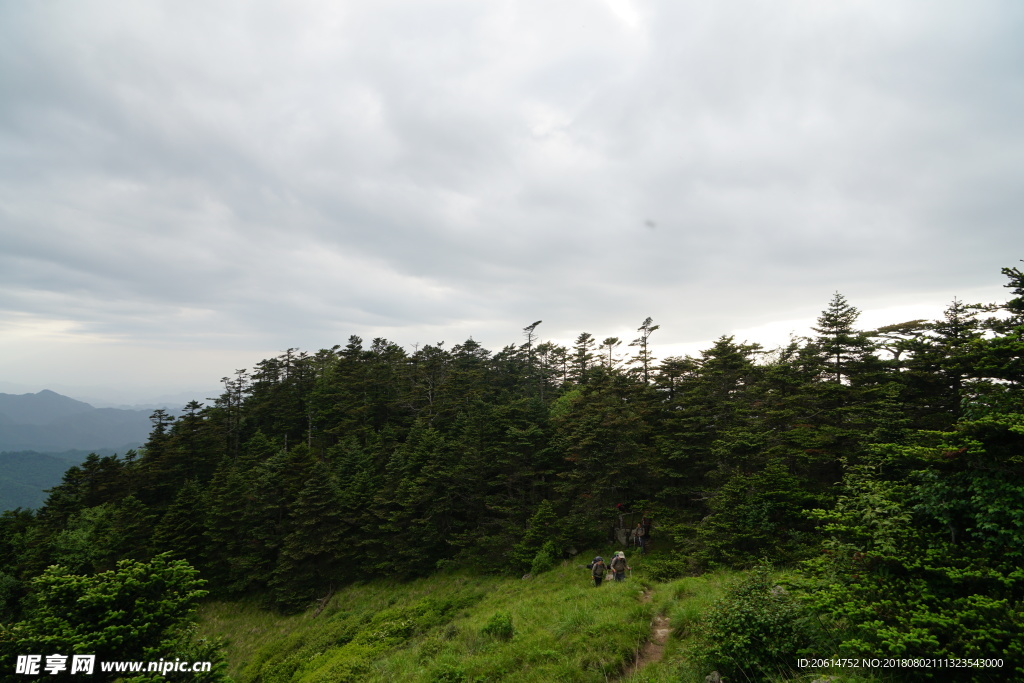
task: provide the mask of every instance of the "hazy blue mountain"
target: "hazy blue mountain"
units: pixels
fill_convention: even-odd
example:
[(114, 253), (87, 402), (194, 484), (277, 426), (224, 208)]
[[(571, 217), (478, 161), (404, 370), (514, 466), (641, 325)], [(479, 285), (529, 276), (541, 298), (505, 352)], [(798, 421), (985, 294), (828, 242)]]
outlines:
[(91, 452), (108, 455), (139, 447), (145, 442), (152, 426), (149, 417), (151, 410), (128, 410), (109, 408), (95, 408), (89, 404), (47, 390), (32, 394), (0, 394), (0, 510), (22, 507), (38, 508), (46, 498), (45, 490), (59, 483), (68, 467), (81, 462)]
[(10, 418), (13, 423), (40, 425), (45, 425), (59, 419), (97, 410), (87, 403), (64, 396), (49, 390), (44, 390), (34, 394), (10, 394), (0, 393), (0, 414)]
[(109, 408), (98, 409), (86, 403), (47, 390), (32, 394), (0, 394), (0, 451), (35, 451), (45, 453), (72, 450), (93, 450), (107, 448), (123, 450), (141, 445), (145, 441), (152, 426), (149, 420), (150, 410), (128, 410)]
[[(45, 490), (59, 484), (66, 470), (73, 465), (81, 463), (91, 451), (68, 451), (61, 453), (40, 453), (32, 451), (0, 453), (0, 511), (17, 508), (39, 508), (47, 498)], [(112, 455), (113, 451), (105, 449), (96, 452), (101, 455)]]

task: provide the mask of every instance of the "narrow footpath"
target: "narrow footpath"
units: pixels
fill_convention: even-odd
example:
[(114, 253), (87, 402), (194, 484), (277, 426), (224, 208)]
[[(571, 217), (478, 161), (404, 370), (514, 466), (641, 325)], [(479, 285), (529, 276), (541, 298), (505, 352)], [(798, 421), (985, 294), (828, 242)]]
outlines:
[[(664, 655), (665, 645), (671, 632), (670, 620), (665, 615), (656, 615), (652, 621), (649, 638), (638, 648), (635, 659), (618, 680), (628, 681), (638, 672), (651, 663), (660, 661)], [(640, 599), (643, 603), (650, 602), (651, 598), (650, 589), (646, 589)]]

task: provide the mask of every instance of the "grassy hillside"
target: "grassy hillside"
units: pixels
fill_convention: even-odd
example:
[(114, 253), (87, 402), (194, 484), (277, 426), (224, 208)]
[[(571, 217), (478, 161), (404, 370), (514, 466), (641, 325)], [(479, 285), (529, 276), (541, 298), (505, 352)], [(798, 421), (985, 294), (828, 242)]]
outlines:
[[(594, 589), (587, 570), (569, 562), (534, 578), (518, 579), (448, 572), (412, 582), (372, 581), (340, 589), (322, 610), (284, 617), (245, 603), (210, 603), (202, 612), (202, 630), (206, 635), (227, 637), (230, 672), (238, 682), (402, 681), (412, 682), (529, 681), (601, 681), (702, 682), (710, 670), (700, 662), (697, 634), (702, 617), (742, 575), (738, 573), (717, 573), (660, 583), (644, 580), (643, 558), (633, 559), (634, 575), (624, 583), (607, 583)], [(650, 643), (653, 625), (672, 629), (663, 647)], [(816, 676), (790, 671), (799, 680), (811, 681)], [(634, 671), (638, 658), (645, 665)]]

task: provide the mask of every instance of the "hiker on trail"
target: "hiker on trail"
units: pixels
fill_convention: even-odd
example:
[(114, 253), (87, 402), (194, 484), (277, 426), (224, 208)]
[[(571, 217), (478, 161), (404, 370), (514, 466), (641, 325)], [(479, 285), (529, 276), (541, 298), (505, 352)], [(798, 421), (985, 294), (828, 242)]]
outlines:
[(607, 570), (607, 566), (602, 557), (598, 556), (588, 565), (588, 569), (591, 569), (595, 587), (600, 586)]
[(611, 568), (614, 573), (614, 578), (616, 582), (623, 581), (625, 578), (626, 569), (629, 569), (624, 551), (618, 551), (615, 555), (611, 562)]
[(646, 530), (641, 523), (638, 523), (636, 527), (633, 531), (633, 536), (635, 540), (635, 545), (640, 548), (641, 552), (646, 552)]
[[(632, 520), (632, 511), (629, 503), (618, 503), (615, 507), (618, 518), (618, 524), (613, 530), (610, 539), (611, 543), (626, 544), (628, 541), (629, 527)], [(626, 520), (628, 515), (630, 519), (628, 524)]]

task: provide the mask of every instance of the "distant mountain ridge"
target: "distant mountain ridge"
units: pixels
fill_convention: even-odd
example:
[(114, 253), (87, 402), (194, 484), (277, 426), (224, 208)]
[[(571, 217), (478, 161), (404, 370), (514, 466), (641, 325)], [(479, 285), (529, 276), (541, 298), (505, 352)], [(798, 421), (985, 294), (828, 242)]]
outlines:
[(91, 452), (108, 455), (139, 447), (145, 442), (152, 427), (149, 417), (151, 410), (132, 410), (94, 407), (88, 403), (70, 398), (49, 390), (44, 390), (34, 394), (0, 394), (0, 510), (22, 507), (38, 507), (46, 498), (45, 490), (59, 484), (67, 468), (80, 462)]
[(0, 393), (0, 414), (9, 418), (15, 423), (42, 425), (49, 423), (53, 420), (95, 410), (90, 404), (70, 398), (49, 390), (44, 390), (34, 394), (24, 394), (18, 395)]
[(150, 410), (130, 410), (110, 408), (96, 408), (87, 403), (70, 398), (49, 390), (44, 390), (34, 394), (0, 394), (0, 451), (23, 451), (56, 452), (71, 450), (90, 450), (107, 448), (124, 449), (138, 446), (144, 443), (152, 426), (149, 420)]

